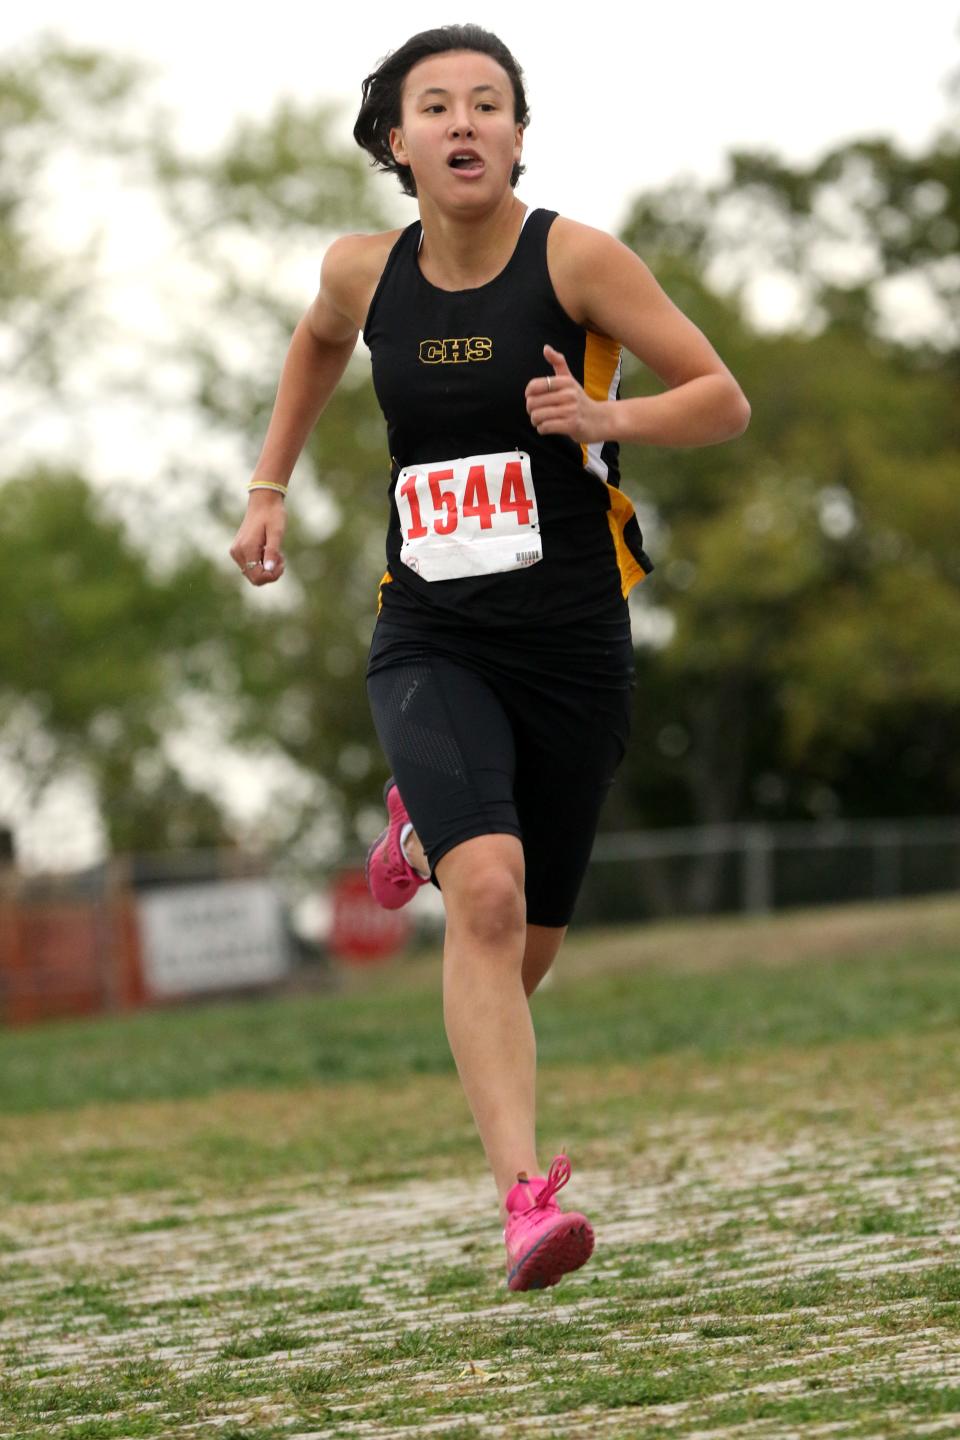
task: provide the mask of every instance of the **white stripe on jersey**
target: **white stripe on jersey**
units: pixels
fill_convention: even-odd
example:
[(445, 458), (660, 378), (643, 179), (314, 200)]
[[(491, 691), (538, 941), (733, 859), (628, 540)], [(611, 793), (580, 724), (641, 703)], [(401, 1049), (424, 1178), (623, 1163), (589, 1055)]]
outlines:
[[(585, 468), (596, 475), (604, 482), (608, 480), (609, 466), (601, 459), (601, 452), (605, 441), (596, 441), (589, 444), (586, 448)], [(615, 399), (621, 376), (622, 362), (622, 351), (610, 382), (607, 399), (611, 401)]]

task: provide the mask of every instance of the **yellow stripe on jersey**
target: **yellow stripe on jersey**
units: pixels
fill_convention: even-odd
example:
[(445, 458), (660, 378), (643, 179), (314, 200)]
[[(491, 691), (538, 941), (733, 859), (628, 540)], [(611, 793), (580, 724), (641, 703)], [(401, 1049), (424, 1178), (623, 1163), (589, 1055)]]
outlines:
[(384, 584), (391, 583), (393, 579), (391, 573), (387, 569), (379, 583), (378, 592), (377, 614), (379, 615), (382, 608), (382, 588)]
[[(627, 495), (607, 482), (608, 467), (601, 459), (602, 442), (581, 445), (584, 467), (604, 481), (609, 497), (608, 521), (621, 578), (622, 596), (626, 598), (634, 586), (646, 578), (646, 573), (633, 554), (624, 538), (624, 529), (636, 513)], [(589, 398), (599, 401), (614, 400), (619, 383), (622, 350), (620, 345), (611, 339), (587, 330), (585, 344), (583, 389)]]
[[(589, 398), (600, 402), (614, 399), (619, 382), (622, 347), (616, 341), (587, 330), (585, 344), (583, 389)], [(600, 457), (603, 442), (581, 445), (584, 467), (606, 482), (607, 467)]]
[(622, 596), (626, 599), (634, 585), (644, 580), (647, 573), (638, 562), (629, 548), (624, 537), (625, 526), (635, 515), (633, 504), (623, 492), (606, 483), (610, 504), (608, 515), (608, 522), (614, 544), (618, 566), (620, 571)]

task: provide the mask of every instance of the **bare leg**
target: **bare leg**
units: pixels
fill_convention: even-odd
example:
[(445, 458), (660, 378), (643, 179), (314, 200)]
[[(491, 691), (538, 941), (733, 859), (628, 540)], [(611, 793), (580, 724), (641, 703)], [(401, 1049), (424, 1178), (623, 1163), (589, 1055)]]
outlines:
[[(551, 966), (561, 946), (567, 927), (549, 927), (527, 924), (526, 929), (525, 946), (522, 964), (522, 977), (525, 992), (529, 998)], [(430, 874), (430, 865), (417, 834), (414, 829), (407, 838), (404, 849), (407, 858), (411, 865), (422, 874)]]
[(528, 997), (533, 993), (553, 963), (561, 946), (567, 927), (546, 927), (527, 923), (526, 932), (526, 942), (522, 968), (522, 977), (525, 991)]
[(443, 968), (444, 1017), (451, 1050), (497, 1186), (501, 1207), (520, 1170), (539, 1175), (535, 1141), (535, 1087), (536, 1043), (522, 972), (526, 939), (523, 854), (519, 839), (509, 835), (487, 835), (465, 841), (443, 856), (437, 866), (447, 918)]
[(409, 863), (422, 875), (430, 875), (430, 865), (416, 831), (412, 830), (403, 846), (404, 853)]

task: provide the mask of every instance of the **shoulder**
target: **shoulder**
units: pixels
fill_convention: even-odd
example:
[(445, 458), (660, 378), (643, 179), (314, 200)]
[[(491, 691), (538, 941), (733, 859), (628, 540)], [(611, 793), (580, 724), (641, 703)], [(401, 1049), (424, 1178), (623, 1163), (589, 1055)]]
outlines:
[(403, 232), (403, 228), (372, 234), (350, 234), (342, 236), (332, 242), (325, 253), (320, 272), (324, 281), (332, 285), (347, 286), (359, 275), (365, 278), (378, 270), (382, 271), (391, 250)]
[(370, 303), (394, 245), (403, 233), (402, 228), (374, 234), (347, 234), (333, 241), (325, 253), (321, 267), (320, 297), (341, 314), (349, 318), (358, 329), (362, 329)]
[(670, 388), (707, 374), (729, 374), (720, 357), (694, 323), (672, 301), (643, 260), (625, 244), (605, 232), (558, 216), (551, 230), (547, 254), (548, 266), (558, 301), (577, 323), (624, 346)]
[(610, 234), (595, 227), (558, 215), (550, 228), (547, 245), (547, 261), (551, 279), (561, 305), (576, 322), (589, 328), (597, 328), (589, 323), (594, 309), (597, 290), (636, 282), (647, 269), (641, 260), (628, 246)]
[(558, 214), (549, 231), (548, 246), (551, 253), (551, 264), (555, 256), (558, 263), (576, 272), (589, 272), (598, 264), (606, 263), (636, 265), (640, 259), (635, 252), (617, 238), (604, 231)]

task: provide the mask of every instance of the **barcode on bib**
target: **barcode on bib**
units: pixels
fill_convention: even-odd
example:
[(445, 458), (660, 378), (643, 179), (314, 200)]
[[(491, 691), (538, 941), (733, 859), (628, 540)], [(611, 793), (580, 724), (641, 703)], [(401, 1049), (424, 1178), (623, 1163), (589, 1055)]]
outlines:
[(516, 552), (516, 563), (519, 565), (525, 565), (534, 563), (540, 559), (540, 552), (535, 550), (525, 550)]

